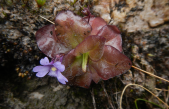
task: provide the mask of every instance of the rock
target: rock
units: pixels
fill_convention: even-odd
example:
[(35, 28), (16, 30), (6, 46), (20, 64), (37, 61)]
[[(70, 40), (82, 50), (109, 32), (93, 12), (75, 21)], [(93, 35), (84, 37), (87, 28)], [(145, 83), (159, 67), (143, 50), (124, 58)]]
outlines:
[(42, 99), (44, 95), (39, 93), (40, 92), (33, 92), (29, 95), (30, 97), (28, 98), (33, 99)]
[(129, 32), (133, 32), (141, 30), (145, 30), (145, 31), (149, 29), (149, 28), (148, 24), (144, 21), (138, 16), (134, 16), (136, 17), (132, 17), (128, 18), (128, 20), (125, 26), (125, 29)]
[(20, 38), (18, 37), (24, 36), (17, 30), (11, 29), (10, 31), (9, 29), (8, 38), (15, 39)]
[(102, 18), (108, 23), (109, 23), (111, 19), (110, 14), (110, 8), (109, 3), (110, 5), (110, 0), (104, 1), (106, 0), (101, 0), (93, 7), (93, 11), (96, 13), (99, 13), (101, 18)]
[(30, 47), (29, 42), (30, 44), (30, 38), (27, 36), (23, 37), (22, 38), (23, 45), (24, 45), (28, 47)]
[(151, 20), (150, 19), (149, 23), (151, 27), (155, 27), (164, 23), (164, 20), (160, 18), (155, 18)]

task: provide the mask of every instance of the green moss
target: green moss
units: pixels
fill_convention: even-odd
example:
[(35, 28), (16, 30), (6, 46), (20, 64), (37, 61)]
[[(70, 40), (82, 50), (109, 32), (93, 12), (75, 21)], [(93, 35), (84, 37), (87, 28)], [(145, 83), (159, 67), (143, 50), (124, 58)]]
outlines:
[(71, 2), (70, 5), (73, 6), (77, 1), (78, 0), (74, 0), (74, 2)]
[(3, 13), (2, 11), (3, 15), (5, 15), (6, 18), (7, 16), (7, 15), (4, 11)]
[(26, 6), (26, 4), (22, 4), (22, 7), (25, 8)]
[(9, 6), (13, 6), (13, 1), (11, 0), (5, 0), (5, 3)]

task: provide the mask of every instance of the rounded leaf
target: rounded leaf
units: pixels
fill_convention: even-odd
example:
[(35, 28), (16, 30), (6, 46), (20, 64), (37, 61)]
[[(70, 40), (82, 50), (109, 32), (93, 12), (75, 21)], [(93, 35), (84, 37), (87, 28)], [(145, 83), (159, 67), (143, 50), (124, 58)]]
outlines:
[(74, 53), (75, 56), (79, 56), (84, 53), (87, 53), (88, 51), (89, 55), (89, 56), (92, 60), (97, 61), (102, 57), (104, 51), (103, 50), (106, 39), (103, 37), (95, 35), (91, 35), (89, 36), (83, 41), (75, 48)]
[(72, 49), (67, 47), (66, 48), (63, 44), (62, 45), (56, 37), (55, 31), (55, 27), (52, 23), (51, 25), (47, 25), (43, 27), (36, 32), (36, 36), (37, 44), (40, 50), (45, 54), (51, 58), (55, 58), (56, 55), (60, 53), (66, 53), (70, 51)]
[(86, 72), (86, 73), (80, 76), (76, 77), (74, 81), (74, 85), (79, 86), (85, 88), (89, 88), (89, 87), (91, 83), (91, 79), (92, 81), (91, 75), (89, 71)]
[(107, 44), (104, 48), (104, 53), (101, 59), (98, 61), (96, 62), (92, 61), (91, 60), (89, 64), (95, 69), (100, 77), (104, 80), (106, 80), (113, 77), (121, 74), (126, 72), (127, 71), (131, 68), (132, 64), (129, 58), (123, 54), (115, 48), (111, 46), (107, 46)]
[[(92, 30), (90, 34), (91, 35), (96, 35), (103, 26), (107, 25), (106, 21), (100, 17), (90, 17), (89, 22), (90, 26), (91, 24)], [(88, 17), (84, 17), (85, 20), (88, 21)]]
[(122, 40), (120, 32), (116, 26), (112, 25), (105, 25), (102, 29), (101, 28), (97, 34), (98, 36), (102, 36), (102, 37), (106, 38), (106, 44), (104, 45), (108, 45), (112, 46), (117, 49), (121, 52), (122, 52)]
[(82, 71), (82, 56), (78, 57), (76, 57), (73, 55), (73, 51), (75, 50), (71, 50), (68, 54), (64, 56), (62, 63), (64, 64), (66, 69), (65, 70), (62, 74), (66, 77), (69, 81), (74, 79), (76, 76), (79, 76), (85, 73)]
[(91, 74), (92, 80), (97, 84), (101, 79), (101, 78), (97, 73), (95, 69), (90, 65), (88, 66)]
[(67, 47), (71, 47), (72, 49), (74, 48), (80, 43), (89, 35), (91, 31), (91, 27), (88, 22), (81, 17), (68, 10), (64, 11), (62, 11), (57, 15), (55, 19), (56, 27), (56, 33), (57, 33), (56, 35), (59, 40)]

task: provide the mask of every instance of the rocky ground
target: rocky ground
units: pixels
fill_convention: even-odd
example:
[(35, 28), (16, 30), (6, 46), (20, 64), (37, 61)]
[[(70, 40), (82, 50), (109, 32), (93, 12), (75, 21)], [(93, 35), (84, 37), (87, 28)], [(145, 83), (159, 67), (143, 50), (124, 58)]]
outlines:
[[(47, 0), (45, 4), (40, 9), (35, 0), (0, 0), (0, 65), (1, 72), (0, 75), (0, 108), (5, 109), (50, 109), (93, 109), (95, 104), (97, 109), (107, 108), (108, 109), (114, 107), (114, 109), (119, 109), (119, 104), (120, 96), (124, 86), (130, 83), (133, 83), (141, 85), (149, 89), (164, 101), (168, 103), (169, 92), (158, 90), (156, 89), (168, 89), (168, 83), (150, 76), (132, 68), (130, 71), (118, 77), (106, 81), (102, 81), (97, 84), (92, 84), (89, 89), (87, 89), (76, 87), (71, 87), (59, 84), (55, 78), (49, 77), (38, 79), (32, 71), (33, 66), (39, 65), (39, 60), (45, 56), (38, 48), (36, 44), (35, 35), (37, 30), (47, 24), (51, 24), (38, 16), (40, 15), (54, 22), (54, 17), (60, 10), (67, 9), (71, 10), (77, 14), (79, 14), (83, 7), (90, 6), (91, 11), (94, 15), (99, 16), (106, 20), (107, 23), (118, 26), (121, 31), (123, 42), (123, 48), (124, 54), (128, 56), (132, 61), (133, 65), (166, 79), (169, 80), (169, 12), (169, 0), (163, 0), (162, 1), (156, 0), (93, 0)], [(161, 103), (150, 94), (141, 88), (132, 86), (127, 89), (123, 97), (122, 106), (125, 109), (135, 109), (134, 99), (141, 98), (155, 103), (165, 108), (165, 105)], [(156, 106), (146, 102), (138, 101), (138, 107), (141, 109), (144, 107), (146, 109), (155, 108)], [(95, 103), (93, 103), (93, 98), (95, 99)]]

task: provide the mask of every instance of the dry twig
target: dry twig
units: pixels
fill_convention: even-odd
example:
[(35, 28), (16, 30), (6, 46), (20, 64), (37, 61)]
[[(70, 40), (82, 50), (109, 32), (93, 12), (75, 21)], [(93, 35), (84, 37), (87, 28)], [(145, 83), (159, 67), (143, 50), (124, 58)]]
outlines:
[(145, 73), (150, 75), (151, 76), (155, 77), (164, 81), (165, 81), (169, 82), (169, 80), (167, 80), (158, 76), (155, 75), (151, 73), (138, 68), (134, 66), (132, 66), (132, 67)]
[(44, 19), (53, 24), (55, 24), (55, 23), (49, 20), (44, 17), (39, 15), (40, 17)]
[(93, 91), (93, 87), (91, 91), (90, 90), (91, 94), (93, 103), (94, 109), (96, 109), (96, 104)]
[(161, 102), (166, 105), (167, 109), (169, 107), (168, 104), (167, 104), (158, 97), (153, 93), (146, 88), (140, 85), (136, 84), (129, 84), (127, 85), (126, 85), (122, 92), (120, 99), (120, 109), (122, 109), (122, 99), (124, 92), (128, 86), (133, 86), (131, 85), (136, 86), (138, 86), (144, 89), (150, 93), (155, 97)]
[(169, 91), (169, 90), (163, 89), (155, 88), (156, 90), (165, 91)]

